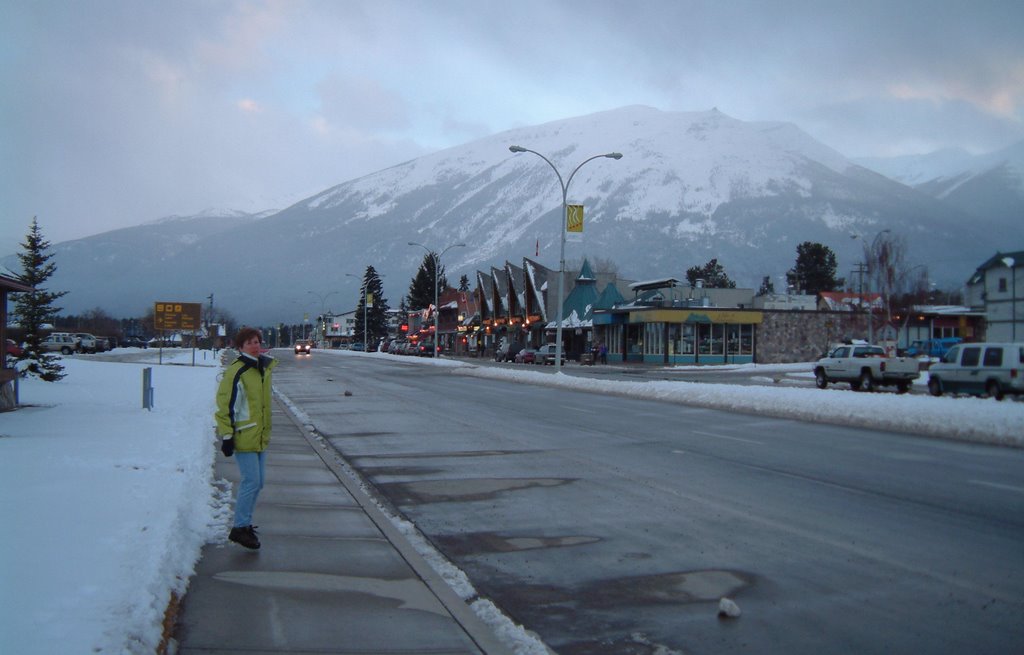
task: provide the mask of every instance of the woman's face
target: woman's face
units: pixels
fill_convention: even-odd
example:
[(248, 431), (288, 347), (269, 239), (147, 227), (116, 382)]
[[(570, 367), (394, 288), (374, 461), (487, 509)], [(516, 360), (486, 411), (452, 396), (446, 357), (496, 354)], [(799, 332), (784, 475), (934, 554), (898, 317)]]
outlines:
[(253, 357), (258, 357), (260, 353), (260, 348), (261, 342), (259, 336), (253, 336), (246, 340), (242, 347), (242, 352)]

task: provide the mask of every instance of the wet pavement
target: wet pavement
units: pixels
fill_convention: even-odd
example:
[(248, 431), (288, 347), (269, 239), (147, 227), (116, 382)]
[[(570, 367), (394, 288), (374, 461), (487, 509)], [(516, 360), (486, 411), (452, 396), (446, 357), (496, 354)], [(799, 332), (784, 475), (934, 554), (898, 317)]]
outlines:
[[(225, 541), (206, 545), (178, 615), (174, 636), (179, 654), (250, 653), (356, 653), (503, 654), (511, 652), (431, 568), (327, 451), (301, 429), (278, 403), (274, 407), (274, 434), (267, 461), (266, 483), (253, 516), (263, 546), (255, 552)], [(215, 477), (238, 483), (238, 471), (234, 461), (217, 455)]]

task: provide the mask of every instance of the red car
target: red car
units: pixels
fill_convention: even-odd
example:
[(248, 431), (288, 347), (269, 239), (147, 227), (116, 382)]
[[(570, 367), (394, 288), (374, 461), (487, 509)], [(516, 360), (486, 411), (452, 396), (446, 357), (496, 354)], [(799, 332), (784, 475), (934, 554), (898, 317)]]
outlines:
[(514, 359), (515, 363), (531, 364), (535, 362), (536, 356), (536, 350), (529, 348), (524, 348), (514, 355)]
[(20, 357), (23, 353), (23, 349), (15, 342), (11, 339), (6, 339), (6, 354), (12, 356), (16, 357)]

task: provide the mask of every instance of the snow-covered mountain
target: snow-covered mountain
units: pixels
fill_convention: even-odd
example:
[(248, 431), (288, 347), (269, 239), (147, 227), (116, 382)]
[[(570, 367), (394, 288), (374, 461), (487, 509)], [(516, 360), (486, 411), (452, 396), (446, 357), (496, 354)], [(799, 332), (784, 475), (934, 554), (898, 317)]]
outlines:
[[(255, 323), (298, 322), (304, 313), (351, 310), (358, 300), (358, 284), (368, 264), (384, 276), (385, 297), (395, 307), (426, 252), (411, 241), (439, 251), (459, 242), (442, 259), (449, 281), (529, 256), (557, 268), (562, 190), (553, 168), (532, 153), (511, 154), (510, 144), (544, 153), (569, 185), (567, 202), (586, 206), (584, 240), (567, 244), (567, 261), (587, 257), (615, 263), (621, 276), (636, 279), (666, 276), (684, 277), (686, 269), (716, 257), (738, 285), (756, 287), (766, 274), (778, 279), (794, 264), (797, 244), (808, 240), (824, 243), (837, 252), (842, 276), (860, 259), (860, 244), (850, 234), (871, 238), (884, 228), (908, 238), (911, 263), (927, 264), (934, 280), (943, 285), (959, 284), (996, 249), (1000, 225), (975, 218), (948, 203), (855, 164), (787, 123), (738, 121), (716, 110), (681, 114), (636, 106), (509, 131), (445, 150), (336, 186), (265, 218), (206, 217), (121, 230), (55, 246), (59, 269), (52, 288), (72, 291), (62, 301), (68, 312), (100, 307), (115, 315), (137, 315), (156, 300), (199, 301), (210, 293), (241, 321)], [(598, 158), (572, 171), (590, 157), (614, 151), (624, 154), (621, 160)], [(132, 242), (115, 248), (118, 234)]]
[(1024, 216), (1024, 140), (1007, 148), (982, 155), (972, 155), (964, 150), (952, 149), (939, 151), (925, 155), (883, 159), (878, 158), (857, 160), (863, 165), (960, 209), (973, 216), (1012, 228), (1009, 234), (1021, 239), (1024, 233), (1019, 226)]

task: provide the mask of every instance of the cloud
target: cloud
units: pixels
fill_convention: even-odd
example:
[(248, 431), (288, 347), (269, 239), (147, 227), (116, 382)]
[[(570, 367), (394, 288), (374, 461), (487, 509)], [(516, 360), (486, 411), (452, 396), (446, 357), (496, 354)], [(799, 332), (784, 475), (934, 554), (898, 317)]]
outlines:
[(257, 210), (293, 202), (331, 186), (434, 150), (506, 129), (636, 104), (686, 112), (714, 107), (743, 120), (789, 120), (849, 156), (903, 153), (958, 145), (976, 152), (1024, 140), (1024, 9), (1019, 2), (989, 0), (981, 5), (941, 0), (839, 2), (794, 0), (776, 3), (585, 0), (521, 0), (513, 4), (456, 0), (428, 4), (391, 0), (332, 2), (323, 0), (150, 3), (109, 0), (87, 3), (34, 0), (0, 7), (0, 81), (10, 90), (1, 106), (0, 212), (26, 224), (36, 214), (57, 241), (173, 214), (185, 214), (213, 206)]

